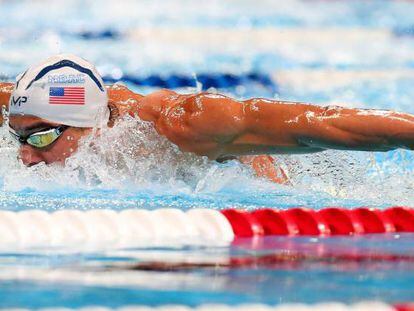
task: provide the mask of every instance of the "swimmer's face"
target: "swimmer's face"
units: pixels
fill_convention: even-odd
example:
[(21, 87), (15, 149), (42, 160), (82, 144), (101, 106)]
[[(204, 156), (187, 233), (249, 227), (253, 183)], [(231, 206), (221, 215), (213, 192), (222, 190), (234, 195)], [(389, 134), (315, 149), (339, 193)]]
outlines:
[[(20, 145), (19, 156), (25, 165), (30, 166), (43, 162), (47, 164), (56, 163), (64, 164), (66, 159), (70, 156), (77, 150), (79, 139), (90, 132), (90, 129), (69, 127), (52, 143), (44, 148), (37, 148), (27, 144), (28, 143)], [(52, 123), (40, 118), (32, 116), (11, 115), (9, 121), (9, 127), (21, 137), (26, 137), (34, 133), (39, 132), (62, 125), (60, 124)]]

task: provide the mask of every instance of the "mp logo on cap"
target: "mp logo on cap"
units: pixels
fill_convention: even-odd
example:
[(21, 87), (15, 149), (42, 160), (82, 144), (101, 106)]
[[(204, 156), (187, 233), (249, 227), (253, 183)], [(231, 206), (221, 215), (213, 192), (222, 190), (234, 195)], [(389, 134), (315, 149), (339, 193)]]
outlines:
[(19, 107), (23, 104), (27, 102), (28, 98), (27, 96), (17, 96), (19, 97), (12, 96), (11, 99), (11, 105), (15, 106), (19, 106)]

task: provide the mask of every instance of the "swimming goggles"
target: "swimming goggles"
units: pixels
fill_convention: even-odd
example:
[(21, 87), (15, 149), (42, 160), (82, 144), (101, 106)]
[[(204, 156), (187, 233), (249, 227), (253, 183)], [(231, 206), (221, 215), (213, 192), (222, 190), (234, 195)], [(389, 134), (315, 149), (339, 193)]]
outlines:
[(50, 145), (59, 138), (62, 134), (69, 126), (62, 125), (57, 127), (38, 132), (36, 132), (24, 137), (19, 135), (11, 129), (9, 129), (10, 134), (19, 142), (22, 144), (28, 144), (34, 147), (38, 148), (42, 148)]

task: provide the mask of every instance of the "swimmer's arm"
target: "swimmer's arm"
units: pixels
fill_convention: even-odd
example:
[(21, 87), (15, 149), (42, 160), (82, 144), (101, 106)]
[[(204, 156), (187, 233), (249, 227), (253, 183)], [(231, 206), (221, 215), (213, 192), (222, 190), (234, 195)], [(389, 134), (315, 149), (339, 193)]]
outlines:
[[(170, 91), (162, 91), (146, 97), (141, 103), (143, 109), (138, 113), (143, 120), (153, 121), (158, 132), (176, 144), (184, 151), (188, 151), (218, 159), (228, 156), (285, 153), (305, 153), (322, 151), (326, 149), (360, 150), (369, 151), (385, 151), (397, 148), (414, 149), (414, 116), (406, 114), (386, 111), (354, 109), (335, 107), (322, 107), (308, 104), (256, 99), (237, 101), (225, 96), (205, 93), (190, 95), (179, 95)], [(149, 105), (151, 109), (144, 109)]]
[(363, 109), (355, 109), (332, 106), (324, 107), (300, 103), (272, 102), (266, 100), (254, 99), (243, 102), (245, 109), (246, 133), (233, 140), (232, 145), (247, 144), (254, 144), (285, 147), (295, 152), (302, 148), (306, 151), (312, 149), (316, 150), (332, 149), (366, 151), (386, 151), (398, 148), (414, 149), (414, 115), (383, 110)]
[[(292, 152), (294, 145), (292, 141), (288, 147), (284, 131), (273, 137), (266, 129), (267, 125), (263, 125), (263, 129), (256, 133), (252, 125), (247, 124), (254, 117), (248, 110), (255, 111), (256, 107), (250, 106), (249, 102), (240, 102), (222, 95), (205, 93), (186, 95), (181, 95), (169, 90), (162, 90), (141, 98), (139, 102), (139, 117), (144, 120), (153, 122), (157, 131), (179, 146), (181, 150), (207, 156), (212, 159), (220, 160), (232, 156)], [(301, 146), (296, 152), (311, 152), (320, 151), (319, 148)], [(276, 131), (275, 123), (280, 121), (281, 114), (277, 113), (278, 117), (269, 120)], [(265, 114), (259, 118), (266, 122), (264, 118), (269, 116)], [(271, 107), (281, 109), (282, 105), (275, 105)], [(268, 105), (270, 104), (264, 100), (258, 100)]]
[(8, 109), (10, 97), (14, 87), (14, 83), (12, 83), (0, 82), (0, 106), (5, 108)]
[[(3, 107), (7, 110), (8, 110), (9, 102), (10, 97), (14, 87), (14, 85), (13, 83), (9, 83), (1, 82), (0, 85), (0, 106), (1, 110), (0, 111), (4, 108)], [(0, 127), (3, 123), (3, 117), (1, 113), (0, 114)]]

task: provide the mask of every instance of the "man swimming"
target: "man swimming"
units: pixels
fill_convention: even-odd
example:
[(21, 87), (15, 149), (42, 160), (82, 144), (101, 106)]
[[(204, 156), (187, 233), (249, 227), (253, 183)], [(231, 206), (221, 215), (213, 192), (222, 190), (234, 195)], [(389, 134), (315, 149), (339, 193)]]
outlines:
[[(386, 151), (398, 148), (414, 149), (414, 115), (388, 111), (315, 106), (310, 104), (262, 99), (253, 99), (238, 101), (222, 95), (209, 93), (181, 94), (168, 90), (161, 90), (146, 96), (136, 94), (124, 86), (115, 85), (106, 87), (93, 65), (78, 57), (71, 55), (56, 55), (30, 68), (17, 78), (15, 85), (5, 83), (0, 86), (0, 105), (8, 106), (10, 132), (21, 144), (19, 151), (20, 157), (24, 164), (30, 166), (42, 162), (48, 163), (62, 162), (77, 150), (79, 139), (91, 132), (93, 128), (112, 126), (117, 119), (128, 114), (152, 123), (159, 134), (163, 135), (185, 152), (191, 152), (217, 160), (249, 155), (303, 153), (318, 152), (330, 149), (376, 151)], [(283, 173), (272, 171), (271, 157), (262, 157), (256, 170), (259, 174), (267, 176), (278, 182), (287, 181)]]

